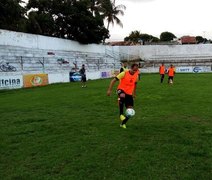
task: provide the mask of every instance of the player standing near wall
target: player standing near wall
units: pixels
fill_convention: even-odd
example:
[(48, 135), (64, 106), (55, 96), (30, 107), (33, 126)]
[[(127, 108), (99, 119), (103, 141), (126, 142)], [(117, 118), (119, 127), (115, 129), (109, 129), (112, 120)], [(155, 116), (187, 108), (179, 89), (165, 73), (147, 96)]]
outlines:
[(86, 75), (85, 70), (85, 66), (83, 63), (82, 67), (79, 72), (80, 72), (81, 76), (82, 88), (84, 87), (88, 87), (86, 85)]

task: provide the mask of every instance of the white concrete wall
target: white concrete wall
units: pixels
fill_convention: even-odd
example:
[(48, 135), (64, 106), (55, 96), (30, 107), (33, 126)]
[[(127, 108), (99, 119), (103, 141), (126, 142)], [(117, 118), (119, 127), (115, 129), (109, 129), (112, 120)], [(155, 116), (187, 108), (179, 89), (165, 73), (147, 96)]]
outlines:
[(158, 57), (172, 57), (179, 56), (183, 57), (188, 56), (186, 57), (205, 56), (212, 56), (212, 44), (183, 45), (159, 45), (123, 46), (117, 47), (119, 46), (107, 46), (94, 44), (84, 45), (77, 43), (79, 42), (63, 39), (55, 38), (44, 36), (30, 34), (18, 32), (3, 30), (0, 29), (0, 45), (7, 46), (12, 46), (28, 48), (50, 51), (69, 51), (93, 53), (99, 53), (106, 54), (109, 56), (116, 56), (116, 60), (120, 60), (120, 56), (122, 56), (129, 59), (131, 57), (139, 57), (143, 59), (146, 59)]
[(83, 45), (75, 41), (68, 40), (64, 39), (50, 37), (37, 35), (24, 33), (11, 31), (3, 30), (0, 29), (0, 45), (11, 46), (15, 46), (29, 48), (37, 49), (54, 50), (72, 51), (89, 52), (100, 53), (104, 53), (106, 47), (102, 45), (92, 44), (87, 45)]
[[(69, 82), (69, 72), (73, 70), (74, 67), (73, 63), (77, 64), (78, 68), (80, 68), (82, 64), (85, 64), (87, 73), (87, 79), (96, 79), (101, 78), (101, 72), (108, 71), (115, 68), (120, 69), (119, 54), (119, 48), (117, 47), (99, 45), (95, 44), (83, 45), (77, 42), (69, 40), (37, 35), (23, 33), (4, 30), (0, 30), (0, 66), (3, 64), (9, 63), (9, 65), (15, 67), (17, 71), (11, 72), (12, 71), (4, 72), (0, 69), (0, 75), (6, 75), (4, 76), (15, 75), (34, 74), (45, 73), (49, 74), (49, 83), (64, 82)], [(69, 63), (66, 64), (59, 64), (57, 59), (63, 59)], [(53, 54), (49, 56), (48, 52), (52, 52)], [(42, 65), (40, 62), (44, 62), (44, 68)]]
[[(64, 82), (69, 82), (69, 73), (73, 67), (73, 62), (76, 62), (79, 68), (80, 68), (82, 64), (86, 64), (87, 76), (88, 79), (97, 79), (102, 78), (102, 72), (106, 72), (110, 74), (112, 70), (118, 70), (120, 67), (120, 60), (129, 60), (139, 58), (146, 60), (152, 60), (156, 61), (165, 60), (180, 60), (183, 58), (195, 58), (197, 59), (212, 58), (212, 44), (184, 45), (156, 45), (134, 46), (106, 46), (93, 44), (85, 45), (80, 44), (77, 42), (69, 40), (37, 35), (23, 33), (4, 30), (0, 30), (0, 64), (8, 62), (17, 69), (15, 72), (2, 72), (0, 69), (0, 76), (8, 77), (19, 75), (39, 73), (45, 73), (49, 74), (49, 83)], [(158, 67), (153, 66), (141, 69), (142, 72), (158, 72)], [(62, 58), (69, 62), (69, 64), (58, 64), (58, 58)], [(39, 62), (45, 59), (45, 69)], [(21, 59), (24, 63), (23, 68), (21, 66)], [(48, 52), (53, 52), (53, 55), (48, 55)], [(101, 60), (101, 64), (96, 64)], [(208, 69), (210, 65), (206, 67)]]
[(195, 45), (157, 45), (151, 46), (153, 45), (145, 46), (141, 46), (140, 51), (140, 57), (144, 59), (160, 57), (167, 57), (165, 56), (171, 57), (169, 56), (176, 57), (188, 57), (207, 56), (212, 56), (212, 44), (197, 44)]
[(120, 47), (120, 54), (124, 56), (124, 54), (127, 60), (130, 56), (137, 56), (141, 58), (141, 59), (148, 60), (154, 59), (155, 60), (160, 60), (160, 58), (164, 58), (165, 61), (166, 56), (168, 59), (177, 57), (182, 58), (193, 58), (206, 57), (210, 57), (210, 55), (212, 59), (212, 44), (198, 44), (194, 45), (152, 45), (130, 46)]
[(136, 57), (138, 57), (145, 61), (144, 66), (141, 71), (144, 72), (158, 72), (158, 69), (159, 63), (164, 62), (166, 66), (171, 64), (171, 63), (175, 65), (175, 67), (181, 68), (182, 67), (191, 66), (192, 71), (192, 73), (194, 68), (199, 68), (203, 70), (198, 72), (211, 72), (212, 70), (212, 44), (197, 44), (195, 45), (154, 45), (134, 46), (130, 46), (120, 47), (120, 57), (124, 59), (130, 60), (131, 59), (136, 59)]
[(61, 74), (57, 73), (59, 74), (48, 74), (49, 84), (56, 83), (63, 83), (71, 81), (69, 79), (69, 73), (59, 73)]

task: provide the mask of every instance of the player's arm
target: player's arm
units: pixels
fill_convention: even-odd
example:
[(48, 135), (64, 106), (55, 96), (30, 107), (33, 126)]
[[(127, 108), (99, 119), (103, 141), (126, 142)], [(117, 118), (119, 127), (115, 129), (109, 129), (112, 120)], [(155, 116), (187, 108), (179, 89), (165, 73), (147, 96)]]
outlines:
[(120, 71), (120, 73), (124, 71), (124, 70), (121, 66)]
[(137, 79), (135, 83), (134, 89), (133, 92), (133, 96), (135, 99), (136, 95), (137, 83), (140, 79), (140, 71), (137, 78)]
[(107, 95), (110, 96), (112, 91), (112, 89), (117, 80), (117, 78), (115, 78), (111, 80), (109, 87), (107, 91)]
[(133, 92), (133, 96), (135, 99), (136, 95), (137, 83), (136, 81), (135, 84)]
[(126, 72), (121, 72), (123, 73), (119, 73), (115, 78), (111, 80), (109, 87), (107, 91), (107, 95), (110, 96), (111, 94), (112, 89), (114, 85), (116, 82), (117, 81), (118, 81), (124, 77), (125, 73)]

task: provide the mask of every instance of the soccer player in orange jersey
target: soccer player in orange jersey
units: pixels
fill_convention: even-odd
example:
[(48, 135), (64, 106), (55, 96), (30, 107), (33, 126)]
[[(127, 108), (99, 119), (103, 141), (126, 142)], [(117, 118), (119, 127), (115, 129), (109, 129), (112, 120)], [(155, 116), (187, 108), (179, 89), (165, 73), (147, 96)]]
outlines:
[(124, 104), (126, 108), (133, 108), (134, 102), (134, 98), (136, 94), (136, 85), (138, 78), (139, 73), (138, 66), (137, 64), (132, 64), (131, 69), (127, 71), (124, 71), (117, 75), (115, 78), (111, 80), (109, 87), (107, 91), (107, 95), (110, 96), (114, 85), (118, 80), (119, 82), (119, 84), (117, 88), (117, 92), (119, 99), (120, 121), (121, 120), (122, 122), (119, 127), (126, 128), (126, 124), (129, 119), (129, 117), (125, 116), (124, 113)]
[(175, 69), (173, 65), (171, 64), (168, 70), (168, 77), (169, 75), (168, 79), (168, 83), (171, 84), (173, 83), (173, 79), (175, 74)]
[(165, 73), (165, 67), (163, 62), (159, 68), (159, 72), (161, 77), (161, 83), (163, 83), (163, 81)]

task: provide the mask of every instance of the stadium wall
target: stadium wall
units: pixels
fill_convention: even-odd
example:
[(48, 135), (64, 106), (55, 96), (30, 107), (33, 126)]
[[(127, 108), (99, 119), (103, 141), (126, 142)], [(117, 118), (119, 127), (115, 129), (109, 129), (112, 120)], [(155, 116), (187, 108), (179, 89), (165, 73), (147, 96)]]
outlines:
[(77, 72), (83, 63), (86, 67), (87, 78), (92, 79), (107, 78), (115, 75), (120, 67), (120, 61), (137, 61), (141, 60), (141, 71), (149, 73), (154, 72), (158, 72), (158, 68), (160, 63), (164, 62), (166, 66), (170, 65), (171, 63), (175, 65), (177, 72), (211, 72), (212, 68), (212, 44), (184, 45), (156, 45), (134, 46), (109, 46), (92, 44), (86, 45), (82, 45), (77, 42), (69, 40), (30, 34), (10, 31), (0, 29), (0, 88), (11, 88), (24, 87), (26, 75), (33, 75), (31, 77), (35, 84), (39, 82), (39, 78), (48, 83), (66, 82), (70, 82), (70, 72)]
[[(24, 77), (27, 75), (37, 75), (35, 76), (29, 76), (37, 82), (39, 78), (46, 81), (46, 77), (42, 79), (44, 74), (47, 74), (48, 84), (62, 82), (70, 82), (70, 72), (78, 72), (82, 65), (85, 64), (86, 69), (87, 79), (94, 79), (107, 78), (112, 76), (114, 71), (120, 67), (118, 47), (105, 46), (93, 44), (85, 45), (80, 44), (77, 42), (69, 40), (36, 35), (23, 33), (4, 30), (0, 30), (0, 88), (11, 88), (24, 87)], [(23, 80), (19, 79), (23, 76)]]
[(24, 33), (11, 31), (4, 30), (0, 30), (0, 45), (9, 46), (15, 46), (19, 47), (35, 49), (48, 50), (52, 50), (73, 51), (77, 51), (94, 53), (98, 52), (99, 53), (104, 53), (105, 51), (105, 46), (101, 45), (92, 44), (86, 45), (82, 45), (75, 41), (51, 37), (44, 36), (31, 34)]
[(163, 62), (167, 67), (171, 64), (173, 64), (176, 68), (177, 72), (211, 72), (212, 70), (212, 44), (197, 44), (195, 45), (156, 45), (134, 46), (125, 46), (119, 47), (119, 51), (122, 59), (127, 59), (127, 60), (140, 58), (142, 66), (142, 71), (145, 72), (158, 72), (158, 69), (159, 65)]

